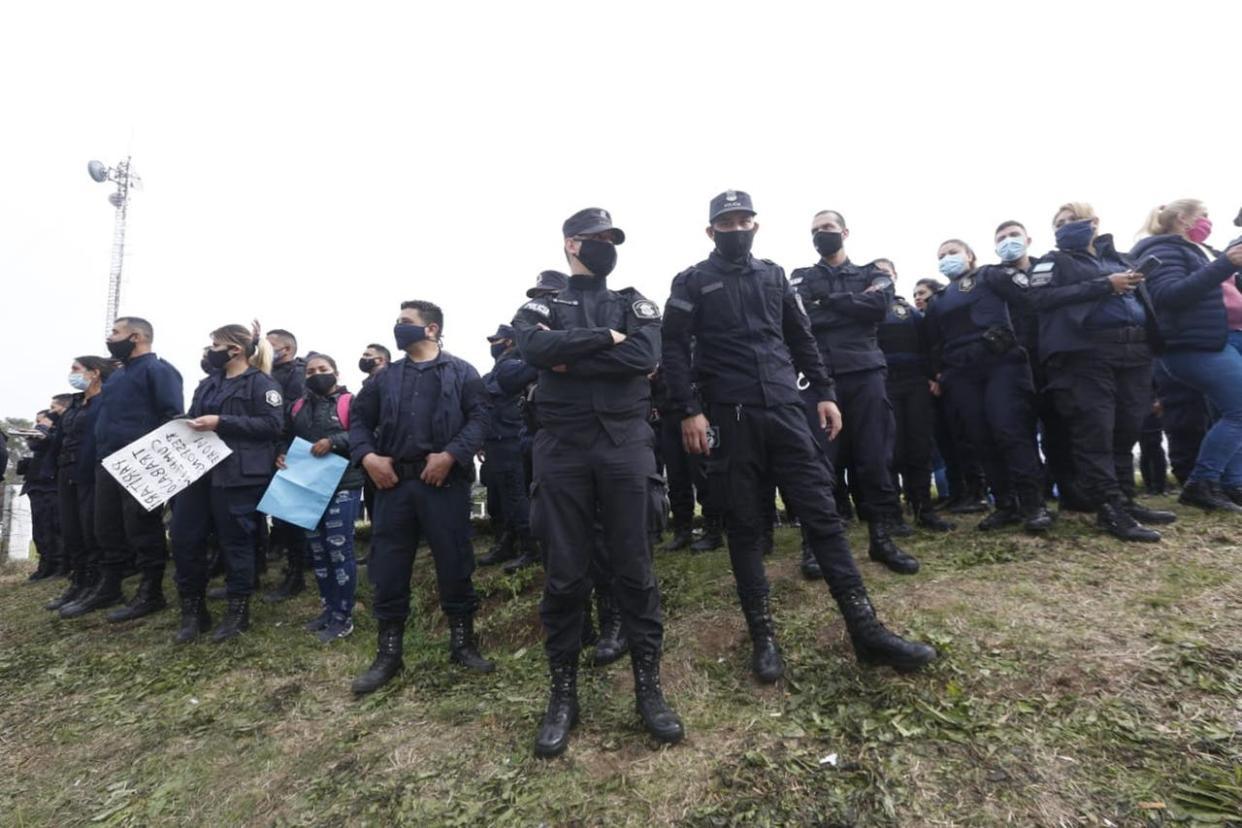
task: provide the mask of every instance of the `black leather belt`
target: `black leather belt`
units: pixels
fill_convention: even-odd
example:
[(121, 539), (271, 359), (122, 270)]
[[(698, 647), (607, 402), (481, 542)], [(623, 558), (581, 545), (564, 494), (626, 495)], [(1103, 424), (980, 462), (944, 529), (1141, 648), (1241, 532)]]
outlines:
[(394, 460), (393, 466), (398, 479), (402, 481), (419, 479), (426, 467), (426, 458), (406, 460)]
[(1087, 336), (1092, 342), (1101, 343), (1115, 343), (1119, 344), (1134, 343), (1145, 343), (1147, 339), (1147, 330), (1143, 327), (1134, 326), (1130, 327), (1104, 329), (1087, 331)]

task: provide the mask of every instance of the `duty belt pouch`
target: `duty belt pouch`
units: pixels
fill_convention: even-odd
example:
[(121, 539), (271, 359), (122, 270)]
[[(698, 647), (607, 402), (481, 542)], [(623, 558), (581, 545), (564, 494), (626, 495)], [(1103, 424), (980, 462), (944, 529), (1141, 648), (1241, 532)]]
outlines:
[(988, 329), (982, 334), (982, 338), (989, 352), (995, 355), (1002, 355), (1013, 349), (1017, 343), (1015, 334), (1011, 329), (1002, 327), (994, 327)]

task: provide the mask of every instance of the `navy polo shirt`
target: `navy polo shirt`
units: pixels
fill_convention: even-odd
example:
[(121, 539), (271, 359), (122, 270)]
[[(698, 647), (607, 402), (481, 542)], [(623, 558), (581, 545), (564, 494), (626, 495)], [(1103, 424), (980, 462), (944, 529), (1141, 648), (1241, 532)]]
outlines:
[(399, 419), (396, 434), (396, 444), (401, 447), (400, 459), (412, 460), (419, 459), (437, 450), (434, 442), (432, 422), (434, 412), (440, 401), (441, 387), (439, 371), (433, 369), (441, 359), (440, 354), (434, 359), (419, 363), (409, 359), (404, 361)]

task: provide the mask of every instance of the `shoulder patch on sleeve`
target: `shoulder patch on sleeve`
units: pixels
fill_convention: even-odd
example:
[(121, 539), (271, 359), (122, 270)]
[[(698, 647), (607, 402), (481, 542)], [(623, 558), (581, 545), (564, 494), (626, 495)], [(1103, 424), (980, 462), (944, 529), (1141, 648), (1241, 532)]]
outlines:
[(1015, 271), (1012, 276), (1012, 282), (1019, 287), (1026, 288), (1030, 286), (1030, 281), (1026, 274), (1020, 271)]
[(632, 309), (636, 316), (641, 319), (656, 319), (660, 318), (660, 312), (658, 307), (654, 302), (644, 299), (633, 303)]
[(671, 309), (675, 309), (683, 311), (687, 313), (692, 313), (695, 307), (693, 303), (676, 297), (670, 297), (667, 303), (667, 307)]
[(1049, 261), (1035, 264), (1028, 278), (1029, 286), (1034, 287), (1042, 287), (1051, 283), (1054, 276), (1055, 262)]
[(551, 314), (548, 305), (537, 301), (529, 301), (522, 306), (522, 309), (531, 311), (545, 317), (550, 317)]
[(1055, 262), (1051, 261), (1046, 261), (1035, 264), (1032, 270), (1033, 273), (1038, 273), (1052, 271), (1055, 266)]
[(281, 394), (277, 389), (270, 389), (265, 394), (265, 400), (269, 406), (276, 407), (280, 407), (284, 401)]
[(804, 277), (801, 275), (797, 275), (792, 277), (789, 281), (792, 286), (796, 286), (801, 284), (804, 280)]

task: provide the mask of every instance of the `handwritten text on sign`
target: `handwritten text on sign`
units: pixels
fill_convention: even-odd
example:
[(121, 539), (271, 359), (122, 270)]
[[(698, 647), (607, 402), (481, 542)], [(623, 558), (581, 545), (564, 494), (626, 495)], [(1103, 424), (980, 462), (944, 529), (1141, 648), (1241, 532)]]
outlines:
[(166, 502), (200, 478), (233, 452), (214, 432), (196, 432), (188, 426), (185, 420), (173, 420), (142, 437), (104, 459), (103, 466), (148, 512)]

